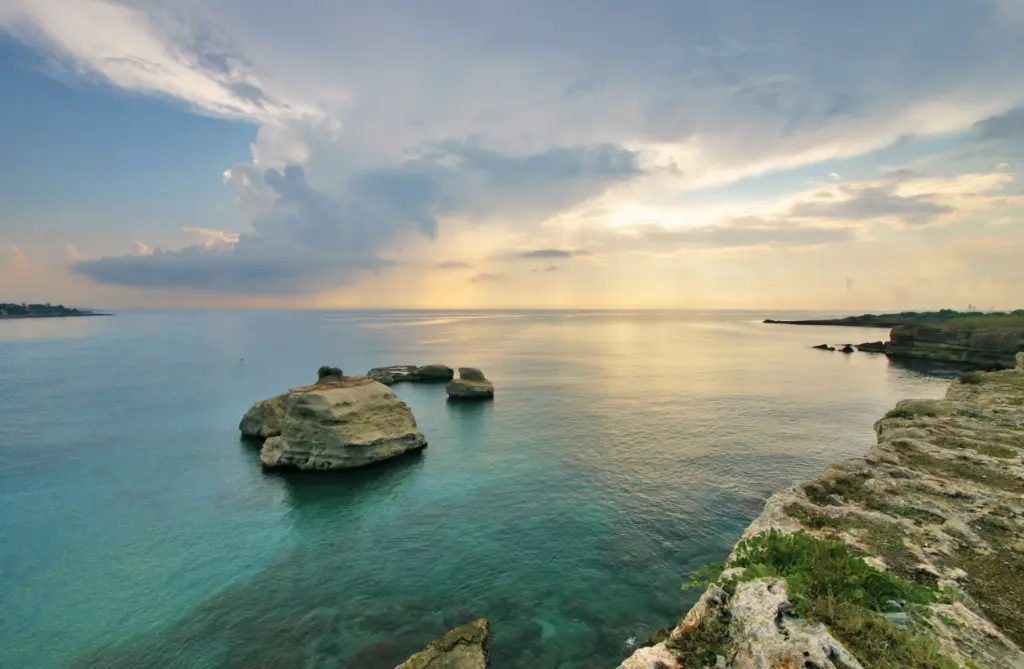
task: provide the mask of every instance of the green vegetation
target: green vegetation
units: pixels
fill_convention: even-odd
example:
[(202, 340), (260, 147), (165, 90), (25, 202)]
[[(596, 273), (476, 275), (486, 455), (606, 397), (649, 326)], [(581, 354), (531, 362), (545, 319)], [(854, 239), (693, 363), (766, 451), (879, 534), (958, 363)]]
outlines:
[(959, 551), (955, 564), (969, 573), (970, 578), (965, 585), (966, 590), (978, 604), (989, 619), (1017, 644), (1024, 644), (1024, 619), (1020, 614), (1024, 601), (1024, 580), (1019, 577), (1024, 568), (1024, 556), (1014, 544), (1016, 530), (999, 516), (1003, 510), (998, 509), (974, 522), (973, 527), (990, 545), (993, 550), (986, 552), (967, 550)]
[(924, 509), (903, 505), (889, 503), (881, 496), (863, 484), (871, 478), (861, 474), (849, 474), (805, 485), (803, 489), (809, 500), (820, 507), (834, 505), (836, 501), (861, 505), (865, 508), (894, 516), (908, 518), (919, 524), (927, 522), (932, 523), (941, 523), (945, 518)]
[(321, 366), (318, 370), (318, 380), (322, 380), (329, 377), (343, 377), (343, 372), (339, 367)]
[[(916, 626), (928, 624), (922, 620), (905, 628), (888, 621), (882, 614), (900, 608), (914, 615), (914, 607), (937, 601), (942, 597), (933, 589), (873, 568), (841, 541), (818, 538), (805, 532), (786, 534), (774, 530), (740, 542), (728, 567), (744, 567), (742, 577), (722, 583), (727, 592), (734, 592), (738, 583), (765, 577), (784, 579), (796, 614), (807, 619), (824, 623), (833, 635), (867, 667), (878, 669), (914, 668), (953, 669), (959, 665), (942, 654), (937, 641), (917, 632)], [(683, 666), (705, 666), (714, 664), (715, 657), (728, 639), (728, 614), (715, 610), (674, 649), (685, 653)]]
[(937, 410), (931, 406), (919, 404), (904, 404), (889, 411), (885, 414), (884, 418), (912, 418), (920, 416), (930, 417), (934, 417), (938, 415)]
[(1011, 312), (1000, 312), (984, 313), (972, 311), (962, 312), (950, 309), (945, 309), (935, 312), (905, 312), (885, 314), (867, 314), (842, 318), (789, 321), (766, 320), (765, 323), (774, 323), (804, 325), (828, 325), (839, 326), (891, 328), (903, 325), (922, 325), (939, 327), (996, 329), (1011, 328), (1024, 328), (1024, 309)]
[(72, 308), (67, 308), (62, 305), (41, 304), (13, 303), (0, 303), (0, 318), (31, 318), (98, 315), (91, 311)]
[(991, 468), (963, 456), (955, 458), (938, 458), (920, 451), (909, 445), (900, 445), (896, 448), (900, 454), (903, 465), (910, 468), (930, 472), (944, 478), (955, 479), (965, 479), (997, 489), (1018, 493), (1024, 493), (1024, 482), (1009, 473)]
[(984, 376), (981, 372), (975, 371), (963, 373), (958, 379), (961, 384), (976, 385), (981, 384), (984, 380)]

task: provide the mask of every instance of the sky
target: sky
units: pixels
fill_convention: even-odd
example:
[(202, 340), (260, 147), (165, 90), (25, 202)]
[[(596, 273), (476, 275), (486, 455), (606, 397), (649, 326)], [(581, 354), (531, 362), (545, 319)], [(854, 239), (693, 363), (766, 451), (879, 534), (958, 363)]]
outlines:
[(718, 308), (853, 310), (1024, 307), (1024, 0), (866, 0), (838, 3), (815, 0), (432, 0), (0, 0), (0, 299), (112, 308)]

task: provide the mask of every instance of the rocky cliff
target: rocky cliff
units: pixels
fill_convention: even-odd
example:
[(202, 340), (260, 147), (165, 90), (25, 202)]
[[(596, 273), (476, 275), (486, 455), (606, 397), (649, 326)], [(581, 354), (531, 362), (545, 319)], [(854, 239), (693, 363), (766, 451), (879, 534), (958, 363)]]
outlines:
[(903, 668), (1024, 667), (1024, 503), (1024, 357), (1021, 353), (1016, 369), (993, 373), (972, 373), (951, 386), (944, 400), (903, 401), (876, 424), (878, 443), (862, 458), (834, 464), (818, 479), (774, 495), (723, 566), (706, 570), (697, 580), (707, 585), (703, 596), (666, 640), (637, 651), (620, 666), (624, 669), (727, 667)]
[(987, 368), (1012, 368), (1015, 363), (1015, 355), (1024, 350), (1024, 327), (999, 329), (988, 329), (915, 325), (905, 325), (892, 329), (890, 342), (884, 352), (893, 357), (916, 358), (965, 363)]

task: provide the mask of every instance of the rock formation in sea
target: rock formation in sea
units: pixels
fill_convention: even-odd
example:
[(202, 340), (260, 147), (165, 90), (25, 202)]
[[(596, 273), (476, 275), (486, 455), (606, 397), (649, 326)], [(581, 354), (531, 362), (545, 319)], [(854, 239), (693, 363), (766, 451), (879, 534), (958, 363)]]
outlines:
[(346, 377), (330, 374), (320, 378), (316, 384), (291, 389), (288, 393), (258, 402), (245, 414), (239, 427), (244, 436), (264, 440), (260, 454), (261, 461), (266, 468), (292, 468), (304, 470), (327, 470), (360, 467), (424, 448), (427, 444), (424, 435), (418, 430), (412, 411), (386, 386), (364, 377)]
[(819, 344), (821, 345), (816, 345), (812, 347), (812, 348), (820, 350), (831, 351), (836, 351), (835, 347), (831, 346), (827, 344)]
[(441, 364), (428, 364), (430, 365), (421, 366), (412, 371), (409, 381), (416, 383), (444, 383), (454, 379), (454, 371), (448, 366)]
[(472, 623), (455, 628), (438, 640), (431, 643), (422, 651), (414, 655), (395, 669), (486, 669), (489, 662), (488, 652), (489, 624), (485, 618)]
[(472, 400), (493, 399), (494, 389), (492, 382), (487, 379), (480, 369), (466, 367), (459, 367), (459, 378), (449, 382), (445, 388), (450, 400)]
[(454, 371), (448, 366), (441, 364), (430, 364), (425, 366), (402, 365), (373, 368), (367, 372), (366, 377), (387, 385), (406, 381), (416, 383), (444, 383), (454, 379)]
[(950, 386), (944, 400), (904, 400), (874, 425), (879, 441), (864, 457), (832, 464), (821, 478), (773, 495), (720, 569), (707, 569), (693, 581), (707, 583), (704, 594), (666, 640), (638, 651), (620, 665), (622, 669), (718, 667), (852, 669), (865, 667), (1024, 668), (1024, 508), (1024, 353), (1016, 355), (1017, 369), (991, 373), (973, 372)]
[(243, 436), (250, 439), (262, 440), (279, 435), (281, 430), (281, 424), (284, 413), (284, 406), (287, 393), (263, 400), (257, 401), (246, 413), (240, 421), (239, 428)]
[(398, 365), (394, 366), (373, 368), (366, 373), (367, 377), (386, 385), (391, 385), (398, 382), (408, 381), (413, 373), (418, 367), (414, 365)]
[(862, 343), (856, 346), (856, 349), (862, 352), (881, 353), (886, 353), (887, 351), (888, 343), (883, 341), (877, 341), (875, 342), (868, 342)]
[(855, 352), (855, 348), (850, 344), (846, 344), (839, 350), (843, 353), (849, 354)]

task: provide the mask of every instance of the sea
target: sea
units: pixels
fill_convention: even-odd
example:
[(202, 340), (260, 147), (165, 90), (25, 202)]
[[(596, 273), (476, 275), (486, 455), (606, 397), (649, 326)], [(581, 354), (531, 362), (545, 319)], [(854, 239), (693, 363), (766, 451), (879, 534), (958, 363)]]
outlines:
[[(956, 369), (898, 364), (881, 355), (816, 351), (810, 346), (887, 339), (885, 330), (767, 325), (761, 319), (821, 316), (817, 313), (717, 311), (139, 311), (107, 317), (0, 321), (0, 668), (207, 669), (390, 669), (452, 627), (484, 616), (491, 621), (490, 664), (496, 669), (612, 669), (655, 630), (676, 624), (700, 593), (681, 589), (692, 570), (724, 559), (771, 493), (818, 475), (830, 461), (863, 455), (874, 443), (873, 423), (900, 398), (941, 396)], [(366, 469), (334, 473), (262, 472), (256, 448), (239, 440), (238, 420), (254, 401), (315, 381), (318, 366), (333, 365), (358, 375), (375, 366), (429, 363), (480, 367), (497, 387), (493, 403), (448, 404), (443, 386), (399, 384), (393, 390), (410, 406), (429, 445), (424, 451)]]

